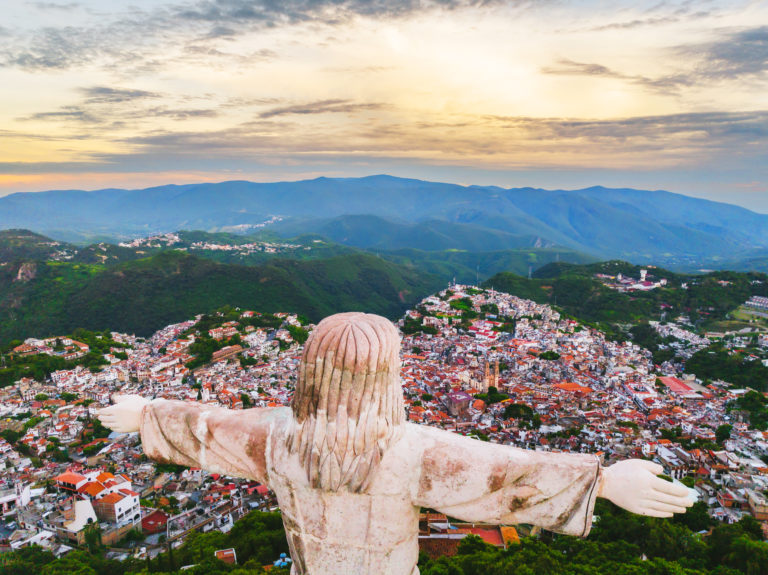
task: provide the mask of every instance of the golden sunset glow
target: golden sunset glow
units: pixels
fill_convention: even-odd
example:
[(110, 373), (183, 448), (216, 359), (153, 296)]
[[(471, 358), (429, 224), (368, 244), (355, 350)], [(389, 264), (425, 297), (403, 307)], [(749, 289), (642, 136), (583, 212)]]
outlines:
[[(142, 186), (239, 178), (266, 180), (386, 173), (468, 183), (575, 187), (586, 184), (649, 186), (768, 208), (765, 139), (768, 134), (768, 5), (763, 2), (562, 3), (466, 2), (286, 2), (277, 7), (236, 0), (171, 3), (146, 0), (129, 9), (114, 9), (94, 0), (73, 4), (24, 4), (0, 24), (0, 193), (67, 187)], [(720, 176), (710, 173), (716, 163)]]

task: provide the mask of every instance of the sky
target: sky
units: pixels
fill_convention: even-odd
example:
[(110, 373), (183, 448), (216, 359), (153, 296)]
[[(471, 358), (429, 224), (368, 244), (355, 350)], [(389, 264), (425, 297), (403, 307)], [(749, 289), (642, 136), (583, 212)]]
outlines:
[(0, 0), (0, 194), (55, 189), (141, 188), (155, 185), (241, 179), (268, 181), (387, 174), (465, 184), (574, 189), (594, 185), (666, 190), (737, 204), (768, 213), (768, 1), (674, 1), (316, 0), (94, 0), (38, 2)]

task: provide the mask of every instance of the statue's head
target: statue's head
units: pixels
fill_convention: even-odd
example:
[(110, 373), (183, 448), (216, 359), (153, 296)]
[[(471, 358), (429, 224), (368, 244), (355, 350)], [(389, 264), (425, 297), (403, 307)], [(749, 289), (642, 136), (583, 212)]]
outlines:
[(381, 316), (354, 312), (334, 315), (321, 321), (306, 342), (292, 404), (295, 422), (294, 431), (289, 445), (291, 450), (298, 453), (312, 486), (332, 491), (343, 489), (354, 492), (365, 491), (377, 466), (389, 445), (399, 438), (403, 430), (404, 410), (400, 380), (400, 338), (393, 324)]

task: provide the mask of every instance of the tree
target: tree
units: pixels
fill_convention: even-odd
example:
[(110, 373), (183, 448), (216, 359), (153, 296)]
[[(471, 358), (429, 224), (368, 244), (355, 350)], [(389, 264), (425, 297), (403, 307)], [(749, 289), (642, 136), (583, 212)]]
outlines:
[(93, 523), (86, 526), (84, 530), (85, 543), (90, 553), (93, 554), (97, 553), (101, 547), (101, 529), (98, 523)]
[(728, 424), (724, 424), (717, 427), (716, 432), (716, 439), (717, 443), (722, 444), (726, 439), (730, 438), (731, 433), (732, 429), (732, 425)]
[(462, 555), (466, 555), (489, 550), (491, 547), (483, 539), (476, 535), (470, 534), (461, 540), (458, 547), (458, 554)]

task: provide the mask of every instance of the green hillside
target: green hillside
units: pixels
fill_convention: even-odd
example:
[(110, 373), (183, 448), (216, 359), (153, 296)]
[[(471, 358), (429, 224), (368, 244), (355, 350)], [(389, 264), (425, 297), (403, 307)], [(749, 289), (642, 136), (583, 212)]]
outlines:
[(542, 266), (560, 259), (575, 263), (586, 263), (592, 261), (592, 257), (572, 250), (553, 248), (526, 248), (495, 251), (476, 252), (460, 250), (428, 251), (409, 249), (379, 252), (380, 256), (393, 262), (439, 276), (447, 282), (453, 279), (460, 283), (475, 283), (478, 276), (482, 280), (504, 271), (527, 276), (529, 269), (536, 270)]
[(531, 280), (506, 272), (497, 274), (487, 280), (483, 285), (536, 301), (556, 305), (572, 316), (607, 327), (613, 324), (625, 324), (660, 319), (665, 312), (667, 320), (683, 314), (704, 329), (726, 319), (729, 314), (751, 296), (768, 294), (768, 275), (752, 272), (714, 272), (703, 275), (680, 275), (658, 268), (647, 268), (655, 277), (668, 279), (667, 286), (651, 290), (621, 293), (606, 286), (594, 276), (599, 273), (612, 276), (620, 273), (638, 278), (640, 267), (622, 261), (612, 261), (582, 265), (552, 263), (540, 268)]
[(490, 251), (470, 251), (462, 249), (447, 249), (436, 251), (408, 248), (393, 250), (366, 249), (341, 244), (317, 234), (305, 234), (294, 237), (282, 237), (268, 230), (250, 235), (197, 231), (177, 231), (178, 241), (171, 243), (160, 240), (147, 240), (139, 246), (129, 247), (103, 242), (80, 247), (61, 243), (26, 230), (0, 231), (0, 264), (22, 261), (70, 261), (75, 263), (112, 265), (149, 257), (170, 250), (182, 250), (198, 257), (229, 264), (260, 265), (277, 258), (304, 260), (315, 260), (344, 255), (373, 253), (385, 259), (417, 271), (438, 276), (446, 283), (454, 279), (464, 283), (475, 282), (478, 275), (482, 280), (504, 270), (523, 275), (546, 264), (560, 260), (575, 263), (593, 262), (593, 257), (569, 249), (550, 247), (531, 247)]
[(109, 266), (72, 263), (44, 262), (25, 265), (26, 281), (17, 280), (21, 264), (0, 267), (0, 344), (18, 338), (68, 333), (78, 327), (96, 330), (112, 329), (147, 336), (160, 327), (229, 305), (269, 312), (284, 311), (301, 313), (313, 320), (341, 311), (363, 310), (394, 318), (425, 295), (442, 286), (442, 281), (430, 275), (409, 270), (371, 255), (354, 255), (307, 261), (275, 259), (260, 266), (226, 265), (174, 251), (166, 251), (145, 259)]
[(0, 230), (0, 263), (22, 260), (43, 260), (50, 259), (58, 255), (68, 254), (76, 251), (74, 246), (53, 240), (45, 236), (23, 229)]

